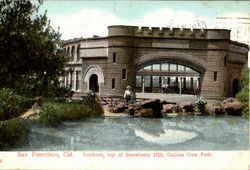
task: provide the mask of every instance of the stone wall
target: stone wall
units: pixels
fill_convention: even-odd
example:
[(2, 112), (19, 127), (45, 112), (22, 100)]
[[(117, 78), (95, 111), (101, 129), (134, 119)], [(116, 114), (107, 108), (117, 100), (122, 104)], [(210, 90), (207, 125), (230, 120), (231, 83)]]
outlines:
[[(80, 53), (82, 61), (82, 80), (86, 75), (86, 69), (92, 66), (98, 66), (104, 75), (104, 82), (101, 89), (101, 93), (118, 94), (122, 94), (128, 85), (135, 87), (136, 77), (136, 71), (147, 65), (155, 63), (168, 62), (177, 63), (191, 68), (200, 73), (201, 83), (201, 95), (208, 98), (228, 97), (232, 95), (232, 83), (234, 79), (238, 79), (241, 71), (247, 62), (248, 46), (237, 42), (230, 41), (230, 30), (202, 29), (198, 29), (160, 28), (153, 27), (151, 28), (146, 27), (122, 26), (109, 26), (109, 35), (104, 37), (70, 40), (64, 43), (64, 48), (77, 44), (81, 44)], [(88, 85), (84, 81), (83, 91), (87, 90)], [(126, 79), (122, 77), (123, 70), (126, 70)], [(115, 87), (112, 89), (112, 79), (115, 79)], [(217, 80), (214, 81), (215, 74), (217, 74)], [(116, 61), (112, 61), (115, 55)]]

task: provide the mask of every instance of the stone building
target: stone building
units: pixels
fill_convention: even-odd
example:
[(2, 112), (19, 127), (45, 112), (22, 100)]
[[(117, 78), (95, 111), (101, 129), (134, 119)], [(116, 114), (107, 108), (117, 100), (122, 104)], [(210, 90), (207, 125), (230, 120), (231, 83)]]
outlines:
[(76, 91), (83, 91), (93, 90), (99, 93), (112, 94), (123, 94), (127, 84), (131, 86), (133, 90), (143, 92), (161, 92), (167, 89), (169, 93), (190, 94), (198, 92), (205, 98), (216, 98), (234, 96), (238, 91), (240, 87), (240, 74), (247, 62), (249, 49), (248, 45), (230, 40), (230, 31), (223, 29), (191, 29), (146, 27), (126, 26), (117, 25), (108, 27), (108, 36), (104, 37), (93, 36), (92, 38), (82, 38), (69, 40), (64, 42), (63, 47), (69, 58), (68, 64), (66, 68), (67, 73), (62, 81), (64, 85)]

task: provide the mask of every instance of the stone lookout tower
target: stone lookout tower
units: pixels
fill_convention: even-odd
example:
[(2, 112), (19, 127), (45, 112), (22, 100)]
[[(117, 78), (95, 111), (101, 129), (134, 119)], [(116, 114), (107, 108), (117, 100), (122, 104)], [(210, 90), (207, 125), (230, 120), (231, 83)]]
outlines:
[(115, 25), (108, 27), (108, 37), (102, 37), (95, 36), (91, 38), (82, 38), (69, 40), (64, 42), (63, 47), (69, 58), (68, 64), (66, 68), (67, 73), (62, 80), (63, 85), (70, 88), (75, 91), (82, 92), (89, 90), (93, 90), (99, 93), (116, 94), (123, 94), (126, 86), (130, 85), (136, 92), (162, 92), (163, 87), (167, 87), (171, 93), (186, 94), (200, 93), (203, 97), (210, 98), (216, 98), (233, 96), (240, 90), (240, 75), (241, 71), (247, 64), (249, 47), (247, 45), (230, 40), (230, 31), (223, 29), (189, 29), (171, 28), (143, 27)]

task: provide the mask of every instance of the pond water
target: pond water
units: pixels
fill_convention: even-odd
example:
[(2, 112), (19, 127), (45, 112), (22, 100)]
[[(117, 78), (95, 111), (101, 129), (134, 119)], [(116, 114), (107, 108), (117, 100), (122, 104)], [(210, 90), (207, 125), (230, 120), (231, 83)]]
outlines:
[(30, 131), (25, 141), (20, 146), (9, 149), (12, 150), (27, 151), (34, 150), (45, 151), (76, 150), (100, 150), (110, 150), (114, 151), (125, 150), (131, 151), (136, 150), (161, 150), (165, 151), (172, 150), (229, 150), (249, 150), (249, 121), (240, 117), (235, 117), (227, 116), (223, 117), (205, 116), (177, 116), (158, 119), (119, 117), (110, 117), (95, 119), (91, 119), (86, 121), (76, 122), (65, 122), (58, 127), (54, 128), (44, 126), (34, 122), (29, 122), (29, 127)]

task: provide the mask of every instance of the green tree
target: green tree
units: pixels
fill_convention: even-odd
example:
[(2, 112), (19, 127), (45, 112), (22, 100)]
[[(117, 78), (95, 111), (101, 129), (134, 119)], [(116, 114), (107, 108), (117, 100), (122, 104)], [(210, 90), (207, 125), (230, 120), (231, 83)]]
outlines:
[(238, 96), (236, 96), (239, 101), (243, 103), (244, 106), (243, 115), (242, 114), (243, 117), (248, 119), (249, 117), (249, 68), (245, 68), (245, 70), (244, 68), (241, 74), (241, 82), (243, 86), (242, 90), (236, 95)]
[(47, 18), (46, 13), (42, 14), (37, 13), (42, 2), (40, 2), (36, 5), (28, 0), (1, 0), (0, 3), (0, 88), (6, 87), (15, 89), (18, 93), (27, 94), (31, 96), (36, 96), (40, 95), (47, 96), (53, 96), (59, 88), (59, 77), (64, 74), (64, 67), (66, 63), (66, 57), (61, 47), (61, 36), (58, 30), (56, 31), (52, 28)]

